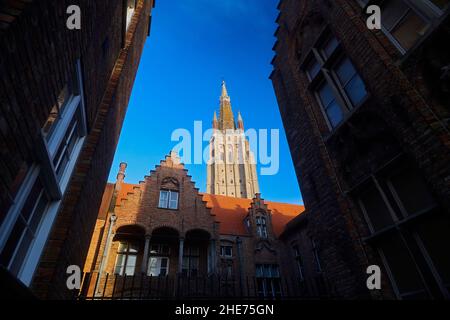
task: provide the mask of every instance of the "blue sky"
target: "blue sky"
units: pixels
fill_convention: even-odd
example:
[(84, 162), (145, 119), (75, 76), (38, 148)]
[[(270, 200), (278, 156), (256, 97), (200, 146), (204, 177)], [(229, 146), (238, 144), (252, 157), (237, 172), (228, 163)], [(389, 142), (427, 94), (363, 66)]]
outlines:
[[(270, 176), (260, 176), (259, 180), (262, 197), (269, 200), (293, 203), (302, 203), (301, 197), (272, 85), (268, 77), (272, 69), (270, 63), (273, 56), (272, 47), (275, 40), (273, 34), (276, 28), (275, 20), (278, 13), (276, 9), (278, 0), (222, 0), (218, 1), (204, 0), (165, 0), (157, 2), (154, 9), (151, 36), (147, 39), (109, 179), (113, 183), (120, 161), (128, 162), (125, 182), (138, 183), (178, 143), (171, 141), (171, 133), (179, 127), (193, 131), (195, 121), (203, 121), (204, 130), (210, 127), (214, 110), (218, 110), (221, 82), (225, 79), (235, 115), (240, 110), (246, 128), (280, 129), (280, 166), (278, 174)], [(185, 165), (200, 191), (204, 192), (206, 187), (206, 164), (196, 165)]]

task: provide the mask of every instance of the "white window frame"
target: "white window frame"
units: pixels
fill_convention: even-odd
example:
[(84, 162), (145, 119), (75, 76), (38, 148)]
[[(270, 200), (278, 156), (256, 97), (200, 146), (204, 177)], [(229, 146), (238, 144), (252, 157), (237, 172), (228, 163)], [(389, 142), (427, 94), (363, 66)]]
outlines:
[[(136, 245), (133, 242), (125, 241), (119, 243), (119, 247), (116, 256), (116, 260), (114, 266), (114, 273), (115, 275), (124, 276), (132, 276), (136, 274), (137, 263), (139, 255), (139, 249), (137, 245), (135, 251), (131, 251), (130, 248), (132, 245)], [(133, 267), (129, 262), (129, 257), (134, 257), (135, 259), (134, 268), (132, 274), (127, 273), (127, 269), (131, 267)], [(125, 256), (125, 260), (123, 261), (123, 265), (120, 266), (121, 269), (120, 272), (117, 272), (119, 256)], [(126, 246), (126, 250), (124, 251), (120, 251), (120, 245), (124, 245)]]
[[(86, 126), (83, 84), (80, 59), (76, 61), (76, 77), (77, 85), (79, 90), (78, 95), (70, 97), (68, 103), (64, 108), (60, 118), (51, 134), (49, 141), (44, 137), (44, 133), (41, 132), (40, 140), (41, 144), (38, 148), (41, 161), (32, 165), (18, 192), (10, 209), (3, 223), (0, 227), (0, 252), (3, 250), (15, 225), (34, 184), (39, 177), (43, 179), (44, 188), (49, 194), (52, 199), (48, 204), (41, 220), (36, 230), (36, 235), (28, 249), (21, 266), (16, 275), (18, 279), (27, 286), (30, 285), (45, 246), (52, 227), (60, 207), (61, 203), (74, 169), (87, 133)], [(82, 130), (81, 136), (75, 144), (69, 161), (66, 166), (62, 175), (58, 183), (52, 160), (55, 152), (62, 140), (75, 113), (80, 112), (80, 123)], [(8, 269), (12, 266), (14, 259), (11, 259), (7, 267)]]
[[(179, 206), (179, 192), (174, 190), (170, 190), (162, 189), (161, 188), (158, 203), (158, 208), (165, 209), (174, 210), (178, 210)], [(161, 197), (164, 192), (167, 196), (167, 199), (166, 199), (163, 204), (162, 201)], [(171, 207), (171, 202), (176, 202), (176, 207)]]
[[(161, 272), (161, 264), (163, 260), (166, 260), (167, 261), (166, 270), (166, 274), (162, 276), (167, 276), (169, 275), (169, 270), (170, 260), (168, 256), (151, 256), (148, 258), (148, 262), (147, 275), (150, 276), (155, 277), (159, 277)], [(152, 266), (150, 262), (153, 258), (154, 259), (156, 260), (156, 264), (155, 269), (157, 270), (158, 274), (152, 274)]]

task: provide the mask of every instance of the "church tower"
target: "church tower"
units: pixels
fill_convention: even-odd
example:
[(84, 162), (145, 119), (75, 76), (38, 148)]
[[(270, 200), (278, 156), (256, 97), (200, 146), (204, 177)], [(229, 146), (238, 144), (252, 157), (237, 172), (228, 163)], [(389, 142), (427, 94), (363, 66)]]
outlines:
[(220, 99), (220, 110), (219, 119), (214, 111), (213, 123), (213, 134), (210, 141), (210, 156), (207, 166), (207, 193), (212, 194), (251, 199), (259, 192), (259, 187), (256, 169), (256, 164), (254, 156), (250, 149), (249, 143), (244, 134), (244, 126), (242, 116), (238, 112), (237, 127), (235, 122), (234, 115), (231, 108), (231, 102), (227, 90), (224, 80), (222, 83), (222, 91)]

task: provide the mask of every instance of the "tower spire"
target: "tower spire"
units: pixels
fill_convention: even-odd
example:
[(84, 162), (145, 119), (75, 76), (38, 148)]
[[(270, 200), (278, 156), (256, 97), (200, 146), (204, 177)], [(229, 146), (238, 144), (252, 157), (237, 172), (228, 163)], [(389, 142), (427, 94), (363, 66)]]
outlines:
[(222, 81), (222, 91), (220, 99), (220, 108), (219, 125), (219, 129), (223, 130), (232, 129), (236, 129), (233, 112), (232, 113), (231, 104), (230, 97), (229, 97), (225, 81)]
[(238, 111), (238, 129), (244, 130), (244, 126), (242, 117), (240, 111)]
[(213, 120), (213, 129), (218, 129), (219, 126), (217, 116), (216, 111), (214, 111)]
[(222, 92), (221, 97), (229, 97), (228, 94), (225, 81), (224, 79), (222, 82)]
[(210, 194), (223, 195), (231, 197), (235, 197), (253, 199), (259, 191), (259, 186), (255, 158), (253, 153), (250, 149), (250, 145), (249, 141), (245, 135), (243, 118), (240, 112), (237, 113), (237, 124), (232, 111), (230, 99), (225, 81), (222, 80), (220, 100), (220, 113), (216, 115), (214, 111), (213, 124), (213, 131), (210, 141), (209, 154), (210, 158), (207, 167), (207, 183), (206, 192)]

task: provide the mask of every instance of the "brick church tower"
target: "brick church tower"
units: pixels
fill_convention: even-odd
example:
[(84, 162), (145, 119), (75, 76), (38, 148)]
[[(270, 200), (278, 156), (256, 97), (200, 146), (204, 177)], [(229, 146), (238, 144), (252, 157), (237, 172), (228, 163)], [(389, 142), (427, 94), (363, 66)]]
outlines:
[(210, 141), (210, 158), (207, 165), (207, 193), (212, 194), (251, 199), (259, 192), (259, 187), (256, 169), (256, 164), (254, 156), (250, 150), (249, 141), (245, 138), (243, 121), (239, 112), (238, 115), (237, 127), (235, 122), (230, 100), (225, 83), (224, 81), (222, 84), (222, 93), (220, 99), (220, 112), (218, 120), (214, 112), (213, 125), (214, 131)]

